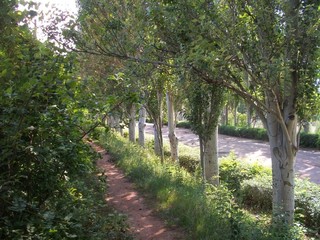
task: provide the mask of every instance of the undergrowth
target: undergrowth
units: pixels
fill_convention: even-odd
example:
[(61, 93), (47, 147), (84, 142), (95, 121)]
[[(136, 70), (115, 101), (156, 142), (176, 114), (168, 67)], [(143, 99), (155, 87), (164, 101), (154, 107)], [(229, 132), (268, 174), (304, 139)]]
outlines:
[(79, 177), (68, 180), (63, 187), (64, 191), (56, 194), (56, 197), (47, 201), (40, 209), (35, 206), (31, 206), (28, 202), (21, 198), (15, 200), (9, 210), (13, 213), (20, 216), (13, 219), (9, 216), (8, 217), (2, 216), (0, 220), (0, 239), (56, 239), (93, 239), (97, 240), (101, 239), (124, 239), (132, 239), (129, 233), (126, 221), (126, 216), (119, 214), (106, 205), (104, 198), (105, 188), (105, 182), (103, 176), (97, 177), (98, 172), (94, 171), (81, 174)]
[(157, 205), (159, 211), (167, 217), (173, 220), (188, 231), (191, 239), (255, 239), (304, 239), (303, 229), (298, 226), (290, 228), (284, 225), (275, 228), (271, 225), (269, 217), (263, 217), (264, 215), (256, 216), (241, 208), (237, 202), (232, 191), (228, 189), (226, 185), (217, 188), (210, 185), (203, 185), (199, 179), (190, 173), (174, 164), (167, 161), (162, 165), (159, 159), (153, 153), (127, 141), (119, 136), (109, 134), (101, 136), (100, 142), (111, 154), (117, 165), (123, 169), (128, 177), (143, 191), (152, 197)]

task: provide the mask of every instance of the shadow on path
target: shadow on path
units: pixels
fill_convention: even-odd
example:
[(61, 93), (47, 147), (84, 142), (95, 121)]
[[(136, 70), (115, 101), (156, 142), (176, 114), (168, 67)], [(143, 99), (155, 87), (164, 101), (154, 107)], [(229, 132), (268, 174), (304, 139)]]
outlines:
[[(271, 167), (271, 161), (269, 145), (267, 142), (242, 138), (233, 137), (219, 134), (218, 143), (219, 148), (219, 152), (222, 152), (226, 154), (230, 153), (230, 151), (234, 151), (234, 152), (238, 158), (243, 159), (250, 162), (257, 162), (265, 166)], [(320, 151), (303, 149), (300, 149), (297, 155), (296, 168), (296, 173), (301, 177), (310, 179), (310, 181), (320, 184)], [(191, 130), (182, 128), (176, 128), (176, 134), (180, 142), (192, 147), (199, 147), (199, 140), (198, 136), (194, 134)], [(147, 124), (146, 128), (146, 132), (153, 135), (153, 124)], [(163, 137), (168, 140), (168, 129), (165, 125), (163, 128)]]
[(134, 235), (135, 239), (142, 240), (179, 240), (186, 239), (186, 237), (182, 230), (178, 228), (167, 227), (164, 223), (164, 221), (155, 215), (153, 211), (146, 203), (145, 199), (137, 192), (132, 183), (128, 180), (120, 169), (116, 167), (114, 163), (110, 161), (110, 157), (105, 150), (95, 144), (91, 144), (95, 150), (102, 155), (102, 159), (98, 160), (97, 164), (100, 169), (104, 171), (107, 176), (108, 191), (107, 192), (106, 201), (114, 208), (118, 211), (128, 216), (128, 222), (131, 230)]

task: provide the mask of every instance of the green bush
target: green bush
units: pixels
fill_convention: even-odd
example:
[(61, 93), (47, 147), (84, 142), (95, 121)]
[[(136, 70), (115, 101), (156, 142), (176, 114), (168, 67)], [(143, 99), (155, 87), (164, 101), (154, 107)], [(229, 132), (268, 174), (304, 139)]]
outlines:
[[(260, 140), (264, 141), (268, 141), (268, 137), (266, 129), (256, 128), (237, 127), (226, 125), (221, 125), (223, 126), (219, 126), (219, 133), (231, 136), (246, 138)], [(320, 149), (320, 135), (318, 134), (309, 134), (302, 132), (300, 135), (300, 147)]]
[[(320, 235), (320, 187), (316, 184), (310, 182), (310, 181), (296, 178), (296, 182), (295, 203), (296, 208), (295, 211), (295, 215), (296, 219), (309, 229), (309, 232), (313, 235)], [(257, 176), (249, 180), (245, 180), (241, 185), (241, 197), (242, 203), (251, 208), (256, 210), (269, 211), (271, 212), (272, 208), (272, 180), (271, 175), (260, 175), (262, 176)]]
[(177, 127), (182, 128), (191, 129), (191, 125), (189, 121), (181, 121), (177, 123), (176, 126)]
[(117, 219), (100, 213), (105, 207), (102, 185), (95, 177), (95, 166), (92, 160), (97, 157), (89, 147), (82, 140), (80, 130), (90, 125), (86, 118), (91, 114), (82, 104), (87, 100), (81, 89), (83, 82), (78, 80), (73, 68), (75, 55), (67, 53), (62, 54), (52, 44), (39, 42), (23, 22), (27, 21), (27, 11), (16, 11), (15, 1), (1, 1), (1, 18), (11, 19), (5, 23), (1, 20), (0, 49), (0, 178), (0, 239), (72, 239), (120, 239), (109, 237), (109, 233), (113, 236), (118, 228), (120, 235), (125, 228), (124, 224), (117, 225), (114, 220), (125, 219), (117, 214)]
[(268, 138), (267, 133), (265, 129), (257, 128), (237, 127), (226, 125), (221, 125), (223, 126), (219, 126), (219, 133), (231, 136), (246, 138), (260, 140), (264, 141), (268, 141)]
[(313, 231), (313, 233), (317, 233), (320, 237), (320, 186), (307, 180), (297, 179), (296, 182), (296, 202), (295, 200), (296, 208), (296, 217), (299, 221), (303, 222), (305, 226)]
[(300, 135), (300, 147), (311, 148), (315, 148), (320, 149), (320, 135), (318, 134), (310, 134), (302, 132)]
[(264, 175), (271, 175), (271, 169), (258, 164), (252, 164), (236, 160), (234, 153), (229, 154), (231, 155), (221, 158), (220, 163), (220, 179), (222, 183), (226, 185), (229, 189), (233, 191), (238, 195), (240, 192), (242, 182), (245, 180), (251, 179), (257, 176)]
[(195, 159), (194, 157), (186, 155), (182, 155), (180, 156), (179, 157), (179, 163), (181, 167), (182, 167), (190, 173), (195, 173), (197, 169), (198, 169), (200, 165), (199, 163), (199, 159)]
[(273, 196), (272, 189), (272, 179), (271, 175), (258, 175), (253, 178), (249, 179), (243, 181), (241, 185), (241, 202), (249, 208), (261, 211), (265, 211), (267, 212), (272, 210), (272, 194)]

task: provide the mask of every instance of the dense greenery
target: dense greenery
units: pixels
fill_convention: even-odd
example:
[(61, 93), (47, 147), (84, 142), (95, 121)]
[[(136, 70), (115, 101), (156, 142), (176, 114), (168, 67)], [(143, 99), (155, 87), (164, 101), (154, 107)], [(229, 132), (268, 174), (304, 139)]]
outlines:
[(246, 138), (260, 140), (264, 141), (268, 141), (268, 137), (267, 132), (265, 129), (257, 128), (237, 127), (232, 126), (228, 126), (222, 125), (223, 126), (219, 126), (219, 133), (231, 136)]
[(0, 179), (0, 239), (9, 239), (121, 239), (129, 238), (126, 233), (127, 227), (123, 216), (116, 214), (106, 206), (104, 199), (105, 186), (104, 177), (97, 177), (98, 172), (95, 166), (95, 161), (98, 157), (83, 140), (79, 126), (80, 122), (78, 113), (83, 109), (76, 109), (77, 79), (72, 66), (75, 61), (74, 54), (60, 54), (54, 45), (39, 42), (31, 33), (26, 24), (28, 17), (34, 16), (35, 12), (26, 10), (23, 12), (15, 10), (15, 1), (1, 1), (0, 30)]
[[(189, 0), (183, 1), (122, 1), (78, 0), (80, 10), (77, 21), (71, 20), (69, 29), (62, 31), (65, 36), (57, 36), (59, 22), (69, 17), (60, 11), (47, 30), (50, 38), (60, 40), (57, 45), (49, 41), (41, 44), (27, 26), (38, 13), (33, 10), (19, 10), (15, 0), (5, 0), (0, 3), (0, 229), (0, 238), (9, 239), (33, 238), (40, 239), (111, 239), (128, 238), (123, 215), (110, 213), (103, 201), (103, 178), (98, 178), (94, 160), (98, 156), (82, 141), (88, 133), (114, 116), (120, 130), (120, 118), (131, 113), (130, 126), (134, 126), (135, 104), (144, 104), (159, 130), (157, 138), (163, 162), (162, 139), (161, 133), (163, 96), (166, 91), (177, 96), (176, 85), (184, 89), (187, 77), (197, 87), (183, 97), (192, 97), (194, 104), (191, 118), (195, 127), (204, 122), (195, 115), (201, 105), (203, 114), (208, 108), (204, 90), (229, 88), (251, 104), (268, 130), (273, 164), (273, 184), (269, 184), (269, 175), (257, 166), (243, 168), (231, 161), (221, 165), (222, 187), (203, 186), (198, 180), (199, 168), (189, 155), (181, 155), (181, 165), (193, 172), (196, 177), (178, 167), (165, 163), (161, 165), (158, 159), (135, 146), (130, 146), (110, 135), (105, 140), (112, 151), (117, 154), (121, 164), (143, 189), (149, 189), (160, 202), (160, 208), (172, 215), (182, 224), (193, 231), (195, 238), (234, 239), (298, 239), (302, 233), (300, 228), (281, 226), (282, 221), (294, 224), (294, 177), (292, 171), (299, 141), (296, 129), (298, 121), (310, 118), (314, 114), (319, 98), (317, 75), (319, 66), (319, 3), (315, 1), (280, 0), (255, 2), (242, 0), (209, 2)], [(298, 219), (315, 232), (319, 226), (317, 198), (303, 189), (296, 200)], [(263, 195), (271, 192), (267, 186), (273, 186), (273, 209), (278, 229), (267, 221), (258, 221), (239, 206), (243, 204), (269, 210), (271, 200)], [(224, 130), (247, 137), (266, 138), (265, 132), (261, 130), (227, 128)], [(302, 136), (300, 142), (306, 146), (320, 143), (319, 136)], [(259, 203), (251, 195), (252, 191), (262, 198)], [(58, 45), (76, 51), (70, 52), (57, 47)], [(206, 124), (203, 133), (215, 124)], [(211, 106), (223, 104), (218, 96), (219, 104), (212, 101)], [(213, 112), (216, 119), (220, 111)]]
[[(218, 1), (189, 0), (179, 1), (163, 1), (127, 0), (121, 1), (79, 0), (80, 15), (66, 35), (71, 40), (75, 42), (76, 50), (103, 56), (121, 59), (123, 68), (144, 79), (131, 87), (136, 90), (139, 83), (146, 83), (146, 88), (150, 87), (147, 81), (157, 74), (163, 79), (176, 75), (173, 79), (185, 80), (188, 75), (196, 85), (205, 82), (211, 86), (226, 88), (246, 101), (259, 117), (268, 134), (273, 170), (273, 210), (275, 222), (281, 219), (293, 225), (294, 217), (294, 168), (296, 155), (299, 147), (299, 135), (296, 130), (299, 121), (308, 119), (316, 112), (319, 96), (318, 83), (320, 24), (319, 17), (319, 1), (310, 0), (274, 0), (248, 1), (244, 0), (230, 1), (226, 0)], [(156, 123), (158, 140), (154, 143), (162, 147), (161, 128), (161, 111), (164, 82), (159, 79), (162, 86), (153, 92), (153, 102), (157, 102), (157, 118), (153, 117)], [(130, 68), (128, 61), (133, 62), (140, 67)], [(163, 156), (162, 150), (158, 153)], [(208, 150), (208, 155), (212, 155)]]
[(320, 149), (320, 134), (314, 134), (302, 132), (300, 136), (300, 147), (313, 148)]

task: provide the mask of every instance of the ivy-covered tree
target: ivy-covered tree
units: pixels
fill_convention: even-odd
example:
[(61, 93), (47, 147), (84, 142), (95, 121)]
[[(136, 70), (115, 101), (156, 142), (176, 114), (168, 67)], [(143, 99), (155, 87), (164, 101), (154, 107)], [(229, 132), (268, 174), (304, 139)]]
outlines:
[(191, 124), (191, 129), (199, 136), (200, 146), (200, 155), (203, 178), (206, 181), (215, 185), (219, 185), (219, 173), (218, 150), (218, 121), (224, 102), (224, 90), (222, 87), (209, 85), (205, 83), (200, 83), (195, 80), (193, 75), (193, 79), (191, 79), (186, 91), (188, 105), (186, 115)]

